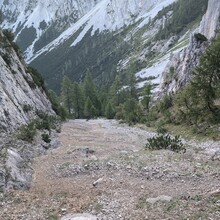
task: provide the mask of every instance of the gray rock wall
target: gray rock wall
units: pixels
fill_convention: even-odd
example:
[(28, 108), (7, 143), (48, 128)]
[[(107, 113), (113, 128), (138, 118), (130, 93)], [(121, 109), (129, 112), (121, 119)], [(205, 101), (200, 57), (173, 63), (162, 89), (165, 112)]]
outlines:
[[(27, 71), (27, 68), (23, 62), (22, 62), (1, 31), (0, 32), (0, 132), (7, 130), (13, 130), (17, 128), (21, 125), (26, 123), (35, 117), (36, 117), (36, 110), (44, 111), (50, 114), (54, 114), (50, 102), (42, 89), (38, 87), (32, 89), (29, 84), (34, 82), (31, 76)], [(27, 106), (31, 107), (29, 111), (25, 110)]]
[[(202, 22), (201, 20), (200, 26), (196, 32), (198, 32), (206, 36), (209, 41), (201, 43), (202, 42), (197, 42), (193, 35), (191, 36), (189, 46), (176, 54), (171, 56), (170, 61), (167, 65), (163, 73), (163, 79), (160, 84), (160, 94), (157, 96), (161, 97), (166, 94), (174, 94), (191, 79), (191, 74), (193, 70), (199, 63), (200, 58), (210, 43), (210, 42), (216, 35), (216, 31), (219, 27), (220, 15), (220, 0), (209, 0), (208, 7), (206, 13), (203, 17)], [(171, 77), (170, 69), (173, 68), (174, 72)]]

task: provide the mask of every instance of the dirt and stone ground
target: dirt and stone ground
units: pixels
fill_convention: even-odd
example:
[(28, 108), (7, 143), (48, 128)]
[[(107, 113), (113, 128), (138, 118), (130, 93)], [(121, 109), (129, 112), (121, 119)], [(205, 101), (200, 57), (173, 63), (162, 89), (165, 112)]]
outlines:
[[(45, 155), (36, 158), (33, 164), (34, 175), (32, 185), (29, 191), (10, 191), (0, 198), (0, 220), (42, 220), (46, 219), (53, 220), (60, 219), (64, 220), (71, 219), (86, 220), (90, 219), (109, 220), (156, 220), (160, 219), (203, 220), (211, 219), (216, 220), (220, 219), (220, 161), (218, 155), (209, 150), (209, 143), (204, 144), (199, 147), (193, 142), (188, 143), (186, 154), (180, 154), (169, 151), (148, 151), (144, 149), (147, 139), (155, 134), (143, 129), (130, 127), (118, 124), (117, 121), (100, 120), (76, 120), (65, 123), (59, 136), (61, 147), (50, 151)], [(220, 149), (220, 145), (215, 145), (215, 149)]]

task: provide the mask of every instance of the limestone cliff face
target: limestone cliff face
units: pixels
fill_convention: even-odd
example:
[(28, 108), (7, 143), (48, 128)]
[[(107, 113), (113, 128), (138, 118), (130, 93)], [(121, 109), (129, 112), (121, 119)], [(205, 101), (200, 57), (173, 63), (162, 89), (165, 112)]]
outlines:
[(50, 114), (54, 114), (50, 102), (42, 89), (35, 85), (31, 75), (25, 65), (20, 59), (16, 52), (13, 48), (11, 44), (0, 30), (0, 132), (8, 130), (13, 130), (24, 124), (28, 122), (32, 119), (36, 117), (36, 110), (44, 111)]
[(166, 94), (171, 94), (175, 93), (191, 79), (191, 75), (192, 71), (199, 63), (200, 58), (210, 43), (210, 42), (216, 35), (216, 31), (219, 27), (220, 9), (220, 0), (209, 0), (208, 7), (205, 15), (204, 15), (199, 27), (196, 32), (204, 35), (209, 41), (204, 42), (200, 42), (196, 40), (194, 36), (191, 36), (189, 46), (178, 53), (171, 56), (170, 61), (167, 65), (163, 73), (163, 79), (160, 85), (160, 97)]
[(216, 30), (217, 30), (219, 26), (220, 12), (220, 1), (218, 0), (209, 0), (208, 8), (206, 13), (204, 16), (200, 25), (200, 30), (199, 32), (206, 36), (209, 39), (211, 39), (215, 37), (216, 35)]

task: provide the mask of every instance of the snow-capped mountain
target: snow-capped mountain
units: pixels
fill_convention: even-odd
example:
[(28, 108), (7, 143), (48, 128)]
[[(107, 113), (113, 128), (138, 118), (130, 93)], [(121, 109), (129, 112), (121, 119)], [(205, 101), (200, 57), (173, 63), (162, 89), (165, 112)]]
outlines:
[[(154, 85), (159, 85), (162, 79), (162, 73), (169, 60), (170, 54), (180, 51), (188, 45), (190, 36), (198, 28), (202, 16), (205, 12), (208, 0), (197, 0), (196, 4), (195, 13), (191, 11), (191, 14), (196, 15), (186, 24), (182, 25), (181, 33), (172, 32), (172, 28), (168, 27), (168, 34), (162, 31), (167, 27), (166, 25), (173, 22), (172, 18), (175, 13), (177, 19), (180, 7), (185, 7), (186, 11), (190, 10), (189, 6), (182, 0), (52, 0), (24, 0), (21, 2), (17, 0), (0, 0), (0, 9), (2, 10), (4, 19), (2, 25), (5, 28), (11, 28), (15, 33), (16, 41), (24, 52), (25, 60), (40, 71), (43, 75), (50, 88), (59, 91), (61, 81), (64, 75), (68, 75), (72, 80), (81, 81), (84, 77), (88, 69), (96, 81), (100, 86), (107, 85), (112, 82), (117, 72), (125, 73), (127, 68), (134, 72), (139, 80), (138, 86), (141, 87), (150, 80)], [(181, 24), (173, 24), (181, 28)]]
[[(73, 46), (80, 41), (90, 28), (92, 28), (92, 35), (97, 30), (101, 31), (106, 30), (115, 30), (120, 28), (125, 25), (131, 24), (141, 19), (143, 19), (142, 25), (149, 21), (149, 17), (153, 17), (164, 7), (175, 1), (176, 0), (93, 0), (25, 0), (21, 1), (15, 0), (7, 0), (9, 1), (0, 0), (1, 9), (4, 15), (3, 27), (12, 29), (16, 34), (16, 38), (18, 42), (24, 39), (26, 34), (31, 35), (31, 38), (26, 45), (22, 45), (27, 61), (30, 62), (40, 54), (46, 50), (59, 44), (74, 34), (82, 27), (82, 30), (71, 46)], [(47, 37), (50, 40), (47, 40), (48, 46), (41, 42), (41, 37), (47, 34), (53, 28), (53, 36)], [(42, 46), (38, 46), (40, 41)]]

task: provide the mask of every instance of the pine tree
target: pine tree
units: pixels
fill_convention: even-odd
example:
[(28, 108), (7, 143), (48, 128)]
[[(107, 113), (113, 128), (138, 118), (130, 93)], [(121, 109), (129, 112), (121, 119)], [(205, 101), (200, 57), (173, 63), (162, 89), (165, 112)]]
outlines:
[(83, 87), (84, 91), (84, 96), (86, 100), (89, 98), (92, 104), (95, 109), (95, 115), (99, 116), (101, 109), (101, 105), (98, 99), (96, 87), (92, 79), (90, 72), (88, 71), (85, 78)]
[(137, 93), (136, 82), (136, 78), (134, 73), (133, 72), (129, 72), (128, 75), (128, 83), (130, 94), (130, 98), (138, 99), (137, 98)]
[(67, 113), (64, 107), (60, 105), (59, 99), (54, 91), (50, 90), (48, 92), (48, 96), (51, 102), (53, 110), (54, 110), (56, 114), (60, 116), (62, 120), (65, 120), (67, 116)]
[(124, 117), (127, 123), (128, 122), (129, 124), (136, 123), (140, 120), (141, 113), (141, 110), (139, 104), (137, 100), (133, 98), (128, 98), (126, 102), (124, 103), (123, 107), (123, 111)]
[(0, 25), (3, 21), (3, 14), (1, 10), (0, 11)]
[(120, 76), (118, 75), (116, 75), (115, 79), (111, 87), (110, 88), (110, 98), (112, 102), (114, 105), (115, 106), (119, 106), (120, 102), (121, 104), (120, 95), (121, 83)]
[(89, 97), (87, 97), (87, 99), (85, 103), (84, 111), (84, 115), (86, 119), (90, 119), (94, 117), (96, 112), (96, 110), (91, 101)]
[(148, 84), (144, 86), (144, 87), (142, 95), (143, 94), (142, 104), (145, 109), (149, 112), (149, 106), (151, 98), (152, 92), (152, 84)]
[(217, 103), (220, 98), (220, 35), (219, 35), (202, 57), (199, 66), (193, 71), (193, 75), (191, 83), (184, 88), (177, 96), (174, 103), (177, 103), (181, 112), (180, 114), (184, 115), (184, 117), (180, 117), (184, 120), (190, 120), (191, 123), (197, 126), (200, 123), (205, 121), (209, 123), (215, 123), (220, 121), (220, 108)]
[(115, 115), (114, 109), (113, 108), (111, 102), (108, 102), (108, 103), (105, 110), (105, 115), (107, 119), (113, 119)]
[(70, 116), (73, 108), (73, 85), (71, 81), (68, 76), (65, 75), (63, 78), (63, 80), (61, 84), (61, 101), (63, 105), (67, 110)]
[(78, 119), (83, 117), (84, 106), (85, 104), (84, 100), (84, 96), (81, 88), (79, 84), (75, 82), (74, 81), (73, 88), (73, 105), (75, 113), (75, 118), (79, 118)]

